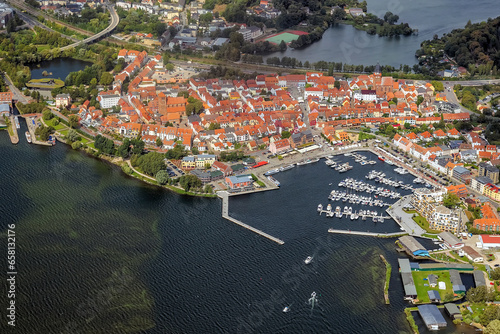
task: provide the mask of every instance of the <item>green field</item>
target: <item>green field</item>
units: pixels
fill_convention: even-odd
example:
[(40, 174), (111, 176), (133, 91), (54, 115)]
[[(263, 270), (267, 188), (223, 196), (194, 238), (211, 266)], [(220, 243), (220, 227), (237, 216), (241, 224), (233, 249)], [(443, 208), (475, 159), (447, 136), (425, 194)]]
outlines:
[[(444, 300), (446, 295), (451, 293), (453, 296), (453, 291), (450, 279), (449, 271), (413, 271), (412, 274), (414, 282), (416, 287), (418, 300), (422, 303), (429, 303), (430, 301), (428, 296), (427, 291), (432, 290), (438, 291), (440, 295), (442, 300)], [(446, 285), (446, 290), (439, 290), (437, 286), (433, 288), (429, 286), (424, 286), (424, 284), (428, 284), (428, 281), (423, 279), (430, 275), (430, 274), (434, 274), (438, 276), (438, 282), (443, 281)]]
[(280, 44), (282, 40), (286, 43), (289, 43), (298, 39), (299, 35), (294, 34), (285, 32), (278, 35), (271, 37), (267, 38), (266, 40), (272, 43), (279, 44)]
[(60, 88), (64, 86), (64, 81), (60, 80), (61, 79), (47, 78), (44, 78), (40, 79), (32, 79), (25, 85), (29, 88), (44, 88), (49, 89)]

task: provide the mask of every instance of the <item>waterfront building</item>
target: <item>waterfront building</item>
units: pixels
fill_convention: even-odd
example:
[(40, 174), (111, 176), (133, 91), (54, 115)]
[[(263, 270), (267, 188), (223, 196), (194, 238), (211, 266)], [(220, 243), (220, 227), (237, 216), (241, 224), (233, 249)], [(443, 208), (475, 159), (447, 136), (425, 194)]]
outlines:
[(225, 180), (227, 186), (231, 189), (240, 189), (251, 186), (252, 185), (254, 181), (251, 175), (243, 174), (242, 175), (230, 176), (226, 177)]
[(452, 283), (453, 292), (456, 293), (464, 293), (466, 292), (466, 288), (461, 279), (459, 271), (455, 269), (450, 269), (452, 270), (449, 270), (451, 285)]
[(448, 303), (444, 305), (446, 313), (453, 319), (461, 319), (463, 318), (461, 313), (457, 305), (452, 303)]
[(418, 308), (419, 313), (423, 320), (426, 326), (430, 330), (438, 330), (439, 328), (443, 328), (447, 326), (447, 323), (443, 316), (439, 310), (436, 305), (426, 304), (428, 305), (419, 305)]
[(273, 154), (279, 154), (289, 149), (290, 149), (290, 143), (288, 139), (283, 139), (276, 141), (272, 142), (269, 146), (269, 151)]
[(473, 273), (475, 284), (476, 287), (481, 286), (486, 286), (486, 282), (484, 274), (484, 272), (480, 270), (474, 270)]
[(452, 249), (458, 249), (463, 247), (464, 243), (460, 240), (453, 234), (449, 232), (445, 231), (446, 232), (441, 232), (438, 236), (445, 244), (448, 247)]
[(411, 200), (411, 203), (416, 210), (429, 222), (429, 227), (436, 230), (456, 233), (460, 232), (461, 226), (461, 211), (458, 209), (449, 209), (441, 204), (443, 197), (446, 193), (445, 189), (432, 190), (425, 188), (419, 188), (415, 190)]
[(414, 237), (410, 236), (403, 236), (399, 238), (399, 241), (404, 248), (411, 254), (415, 256), (429, 256), (428, 252)]
[(404, 293), (405, 295), (404, 300), (412, 300), (417, 298), (417, 294), (416, 287), (414, 283), (411, 271), (410, 261), (405, 258), (399, 258), (398, 261), (400, 269), (400, 272), (404, 289)]

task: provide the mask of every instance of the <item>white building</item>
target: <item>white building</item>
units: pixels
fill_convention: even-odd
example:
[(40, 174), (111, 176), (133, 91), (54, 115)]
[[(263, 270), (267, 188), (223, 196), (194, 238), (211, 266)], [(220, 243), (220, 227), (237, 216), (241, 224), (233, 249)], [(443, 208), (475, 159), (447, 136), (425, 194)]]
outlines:
[(113, 107), (117, 105), (120, 99), (120, 95), (116, 94), (110, 94), (108, 95), (99, 95), (97, 99), (99, 101), (101, 109), (108, 109)]
[(500, 248), (500, 235), (479, 235), (479, 242), (483, 249)]

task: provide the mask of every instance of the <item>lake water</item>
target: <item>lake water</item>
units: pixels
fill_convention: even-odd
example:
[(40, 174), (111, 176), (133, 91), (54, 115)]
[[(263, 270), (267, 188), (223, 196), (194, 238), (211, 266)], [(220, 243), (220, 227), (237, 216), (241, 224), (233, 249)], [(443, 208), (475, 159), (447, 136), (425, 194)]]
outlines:
[(92, 63), (76, 59), (70, 58), (59, 58), (49, 61), (45, 61), (35, 64), (30, 67), (32, 79), (37, 79), (44, 78), (43, 74), (42, 76), (43, 71), (47, 71), (50, 75), (46, 76), (52, 78), (60, 79), (64, 81), (69, 73), (78, 71), (83, 69), (87, 66), (91, 66)]
[[(345, 174), (338, 174), (321, 162), (300, 167), (275, 175), (282, 185), (280, 190), (230, 198), (230, 214), (285, 241), (285, 245), (279, 245), (221, 218), (221, 200), (186, 197), (145, 184), (123, 174), (119, 168), (72, 150), (60, 143), (53, 147), (42, 147), (27, 144), (22, 135), (19, 145), (10, 144), (7, 132), (1, 131), (2, 171), (0, 178), (1, 245), (5, 244), (6, 224), (16, 223), (18, 277), (16, 301), (19, 333), (302, 333), (411, 333), (403, 312), (405, 305), (393, 239), (328, 234), (329, 227), (373, 231), (398, 231), (399, 227), (391, 220), (380, 224), (319, 216), (316, 209), (318, 203), (326, 204), (333, 184), (346, 177), (362, 178), (371, 169), (381, 169), (395, 178), (410, 182), (411, 176), (394, 174), (391, 167), (378, 162), (372, 166), (358, 166)], [(389, 306), (383, 303), (383, 283), (386, 270), (378, 255), (382, 253), (393, 266)], [(317, 293), (319, 303), (313, 307), (307, 303), (313, 290)], [(302, 260), (314, 254), (314, 261), (307, 267)], [(1, 321), (0, 332), (6, 333), (6, 323)], [(1, 284), (0, 293), (5, 296), (6, 284)], [(286, 305), (291, 307), (289, 314), (281, 311)], [(21, 120), (21, 134), (27, 128)], [(450, 327), (445, 333), (452, 333), (457, 329)], [(472, 333), (469, 327), (459, 332)], [(345, 156), (337, 160), (353, 161)]]
[(328, 29), (321, 40), (303, 49), (295, 50), (290, 48), (283, 52), (278, 52), (268, 55), (264, 58), (275, 56), (281, 57), (285, 56), (294, 57), (304, 62), (306, 61), (313, 62), (321, 60), (332, 62), (340, 62), (351, 64), (375, 65), (377, 63), (394, 66), (398, 68), (400, 64), (414, 65), (418, 62), (414, 56), (422, 41), (432, 39), (435, 33), (439, 36), (457, 28), (463, 28), (469, 19), (473, 23), (483, 21), (500, 16), (500, 2), (496, 0), (478, 0), (472, 4), (467, 0), (443, 0), (439, 1), (429, 0), (412, 1), (404, 0), (368, 0), (368, 11), (382, 18), (388, 10), (400, 16), (399, 22), (409, 23), (412, 28), (420, 30), (418, 36), (384, 37), (369, 35), (365, 32), (348, 25), (337, 25)]

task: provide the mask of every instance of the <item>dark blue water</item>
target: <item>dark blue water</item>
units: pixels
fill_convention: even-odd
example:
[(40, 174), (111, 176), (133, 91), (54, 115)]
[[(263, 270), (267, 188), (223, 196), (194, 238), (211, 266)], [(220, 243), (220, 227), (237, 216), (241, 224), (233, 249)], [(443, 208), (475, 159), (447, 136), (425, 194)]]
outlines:
[[(399, 227), (390, 221), (377, 225), (361, 221), (355, 222), (317, 216), (316, 207), (319, 202), (326, 204), (331, 182), (341, 177), (322, 162), (296, 168), (275, 176), (283, 183), (280, 190), (229, 199), (231, 214), (285, 241), (285, 245), (279, 245), (221, 218), (221, 200), (184, 197), (140, 182), (124, 175), (119, 168), (72, 150), (59, 143), (54, 147), (40, 147), (27, 144), (23, 136), (17, 146), (10, 144), (7, 133), (0, 132), (3, 171), (0, 175), (0, 208), (2, 233), (8, 223), (15, 223), (17, 236), (18, 290), (17, 303), (19, 319), (16, 333), (328, 333), (410, 333), (403, 311), (407, 304), (403, 300), (401, 281), (398, 272), (394, 240), (359, 236), (336, 235), (327, 233), (329, 227), (393, 231)], [(383, 254), (393, 266), (389, 305), (383, 305), (384, 266), (378, 255)], [(341, 176), (363, 175), (374, 166), (357, 168)], [(318, 303), (314, 307), (307, 302), (314, 290), (318, 295)], [(0, 327), (2, 333), (13, 332), (2, 320)], [(314, 261), (307, 267), (302, 260), (314, 254)], [(5, 250), (5, 235), (1, 235), (1, 249)], [(291, 307), (289, 314), (281, 311), (286, 305)], [(375, 168), (393, 168), (378, 163)], [(2, 284), (0, 292), (4, 297), (6, 287)], [(26, 125), (21, 120), (22, 134)]]
[(42, 76), (43, 71), (47, 71), (49, 74), (47, 77), (65, 80), (69, 73), (78, 71), (83, 69), (87, 66), (91, 66), (92, 63), (76, 59), (70, 58), (59, 58), (49, 61), (44, 61), (37, 64), (34, 64), (30, 67), (32, 79), (37, 79), (44, 78), (43, 74)]

